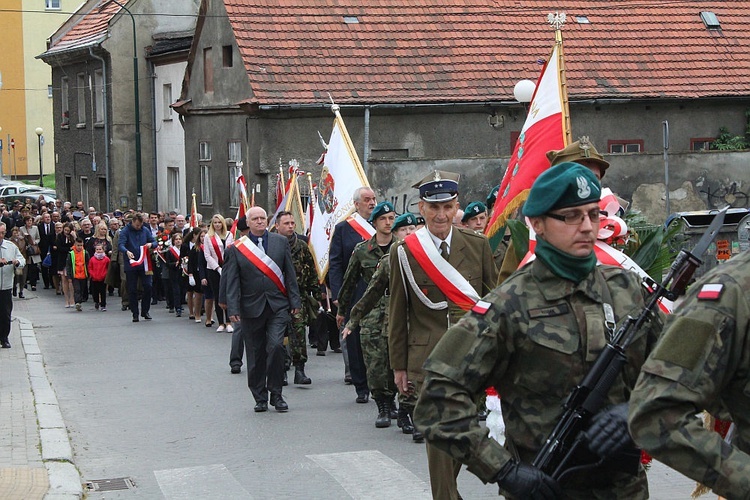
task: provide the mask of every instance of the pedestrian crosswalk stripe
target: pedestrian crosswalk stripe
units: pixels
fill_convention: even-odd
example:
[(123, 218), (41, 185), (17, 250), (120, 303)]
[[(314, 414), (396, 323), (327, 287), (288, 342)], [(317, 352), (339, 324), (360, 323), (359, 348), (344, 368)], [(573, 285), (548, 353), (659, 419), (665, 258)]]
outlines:
[(154, 471), (159, 486), (166, 500), (187, 500), (191, 499), (214, 500), (237, 499), (252, 500), (252, 496), (231, 474), (223, 464), (215, 464), (211, 465)]
[(408, 498), (412, 500), (431, 499), (429, 486), (409, 470), (377, 450), (365, 450), (361, 451), (313, 455), (306, 455), (330, 474), (344, 489), (351, 497), (357, 500), (392, 498)]

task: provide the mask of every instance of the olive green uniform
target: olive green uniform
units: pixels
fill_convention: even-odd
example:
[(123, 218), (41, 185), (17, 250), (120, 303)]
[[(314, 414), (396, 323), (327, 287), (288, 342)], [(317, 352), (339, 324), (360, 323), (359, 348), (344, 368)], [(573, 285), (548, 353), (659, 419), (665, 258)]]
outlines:
[(387, 330), (388, 326), (388, 308), (390, 296), (388, 291), (390, 271), (389, 254), (385, 254), (380, 260), (376, 270), (369, 282), (365, 292), (357, 303), (352, 307), (346, 327), (352, 330), (360, 328), (361, 345), (366, 366), (368, 383), (374, 397), (381, 397), (391, 400), (397, 392), (392, 371), (389, 363)]
[(302, 306), (297, 313), (291, 314), (290, 347), (293, 364), (296, 366), (307, 362), (306, 334), (306, 327), (309, 321), (310, 310), (309, 303), (309, 296), (319, 303), (322, 299), (317, 273), (313, 257), (306, 243), (300, 239), (294, 234), (290, 240), (290, 247), (292, 259), (295, 268)]
[[(415, 424), (423, 429), (429, 442), (467, 465), (469, 470), (485, 482), (494, 481), (501, 468), (512, 459), (530, 464), (557, 422), (563, 402), (588, 371), (606, 344), (610, 330), (605, 325), (605, 304), (611, 304), (617, 323), (629, 315), (638, 314), (644, 306), (644, 293), (637, 275), (616, 267), (598, 266), (578, 284), (558, 277), (538, 259), (512, 275), (505, 282), (482, 299), (489, 306), (486, 311), (476, 307), (445, 334), (425, 363), (426, 378), (415, 413)], [(634, 450), (634, 459), (627, 463), (635, 470), (635, 476), (621, 471), (626, 463), (610, 463), (605, 470), (593, 469), (574, 475), (562, 485), (567, 498), (648, 498), (646, 475), (639, 463), (639, 454)], [(643, 363), (660, 330), (661, 321), (657, 318), (639, 332), (627, 352), (627, 364), (608, 394), (608, 405), (626, 402)], [(488, 431), (477, 423), (474, 400), (489, 386), (494, 386), (500, 395), (506, 431), (506, 448), (488, 437)]]
[[(391, 297), (389, 307), (389, 351), (392, 370), (406, 370), (409, 381), (414, 383), (416, 397), (420, 392), (424, 378), (423, 364), (447, 329), (464, 315), (465, 311), (449, 300), (447, 309), (433, 309), (423, 303), (410, 284), (405, 282), (399, 257), (398, 247), (403, 247), (416, 283), (423, 294), (433, 303), (447, 301), (446, 297), (417, 262), (406, 245), (399, 241), (390, 251), (391, 274), (390, 279)], [(479, 296), (485, 295), (496, 283), (497, 271), (492, 258), (492, 252), (485, 237), (467, 229), (453, 228), (448, 261), (469, 283)], [(428, 444), (428, 458), (433, 498), (456, 498), (456, 477), (461, 465)], [(415, 398), (401, 404), (407, 407), (414, 404)], [(476, 420), (476, 405), (472, 403), (473, 417)], [(421, 431), (421, 427), (417, 423), (416, 428)]]
[[(637, 443), (659, 460), (689, 477), (711, 488), (716, 494), (728, 498), (750, 498), (750, 308), (750, 252), (746, 251), (707, 274), (690, 288), (684, 301), (669, 318), (661, 340), (644, 365), (631, 399), (629, 423), (631, 434)], [(703, 409), (720, 418), (726, 418), (727, 410), (735, 427), (731, 444), (724, 442), (719, 434), (705, 428), (695, 415)]]

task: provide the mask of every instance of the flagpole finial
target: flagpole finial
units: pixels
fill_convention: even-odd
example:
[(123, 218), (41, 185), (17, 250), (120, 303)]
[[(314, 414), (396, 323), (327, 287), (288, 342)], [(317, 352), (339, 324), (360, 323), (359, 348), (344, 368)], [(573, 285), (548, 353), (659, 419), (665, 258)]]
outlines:
[(557, 31), (561, 30), (563, 26), (566, 21), (566, 16), (565, 12), (557, 12), (553, 13), (549, 13), (547, 17), (548, 23)]
[(318, 132), (319, 139), (321, 143), (321, 144), (326, 152), (328, 148), (328, 146), (323, 138), (319, 130)]
[(330, 93), (328, 93), (329, 98), (331, 102), (331, 109), (333, 113), (337, 113), (339, 111), (340, 107), (334, 101)]

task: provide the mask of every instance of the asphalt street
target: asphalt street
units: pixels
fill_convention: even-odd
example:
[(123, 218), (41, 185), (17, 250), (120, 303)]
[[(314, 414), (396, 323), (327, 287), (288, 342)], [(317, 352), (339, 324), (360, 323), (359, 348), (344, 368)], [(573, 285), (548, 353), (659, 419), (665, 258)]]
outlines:
[[(128, 489), (88, 492), (90, 499), (235, 499), (294, 498), (325, 499), (430, 499), (424, 445), (415, 444), (394, 425), (387, 429), (375, 429), (376, 404), (356, 404), (354, 387), (344, 385), (342, 356), (329, 351), (325, 357), (318, 357), (312, 348), (306, 372), (314, 380), (311, 386), (288, 385), (283, 392), (291, 411), (255, 414), (244, 368), (241, 375), (231, 375), (228, 360), (231, 335), (167, 313), (163, 302), (152, 308), (153, 321), (132, 323), (130, 313), (121, 311), (118, 297), (109, 297), (108, 312), (95, 311), (90, 301), (81, 312), (65, 308), (62, 297), (41, 288), (16, 306), (15, 314), (26, 316), (32, 322), (51, 386), (56, 394), (73, 449), (74, 461), (84, 482), (92, 482), (102, 488), (117, 484)], [(649, 474), (652, 499), (688, 499), (695, 483), (656, 463)], [(464, 469), (459, 476), (459, 489), (464, 499), (497, 498), (497, 486), (484, 484)], [(104, 482), (124, 477), (127, 481)]]

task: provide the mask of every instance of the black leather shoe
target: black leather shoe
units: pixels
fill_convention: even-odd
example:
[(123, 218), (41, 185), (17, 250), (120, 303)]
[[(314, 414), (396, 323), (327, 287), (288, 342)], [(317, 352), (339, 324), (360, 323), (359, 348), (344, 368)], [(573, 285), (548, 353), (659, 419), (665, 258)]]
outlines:
[(348, 385), (352, 385), (352, 380), (351, 376), (345, 376), (344, 381), (345, 384)]
[(342, 353), (342, 349), (340, 348), (334, 348), (333, 351), (335, 353)]
[(254, 412), (266, 412), (268, 409), (268, 403), (264, 401), (263, 401), (256, 403), (256, 404), (254, 408)]
[(415, 429), (414, 430), (412, 436), (412, 438), (413, 442), (418, 443), (423, 443), (424, 441), (424, 437), (422, 433)]
[(232, 366), (231, 369), (231, 373), (233, 374), (237, 374), (241, 373), (241, 367), (239, 366)]
[(286, 371), (284, 371), (284, 373), (282, 385), (284, 386), (288, 386), (288, 376)]
[(152, 317), (147, 313), (141, 316), (146, 320), (152, 320)]
[(357, 395), (356, 402), (361, 404), (368, 403), (369, 399), (369, 393), (362, 393)]
[(139, 318), (137, 316), (133, 316), (132, 321), (133, 322), (139, 322)]
[(395, 421), (398, 417), (398, 408), (396, 403), (395, 396), (390, 400), (390, 418)]
[(294, 384), (301, 385), (310, 385), (312, 382), (310, 378), (305, 374), (304, 370), (304, 366), (305, 365), (301, 364), (295, 367)]
[(318, 356), (326, 356), (326, 352), (324, 351), (317, 351), (316, 354)]
[(0, 347), (3, 348), (11, 348), (11, 344), (6, 340), (7, 341), (0, 342)]
[(128, 310), (129, 307), (126, 305), (122, 305), (121, 308), (122, 311), (124, 311)]
[(270, 404), (279, 412), (284, 412), (288, 411), (289, 407), (281, 395), (271, 398)]

